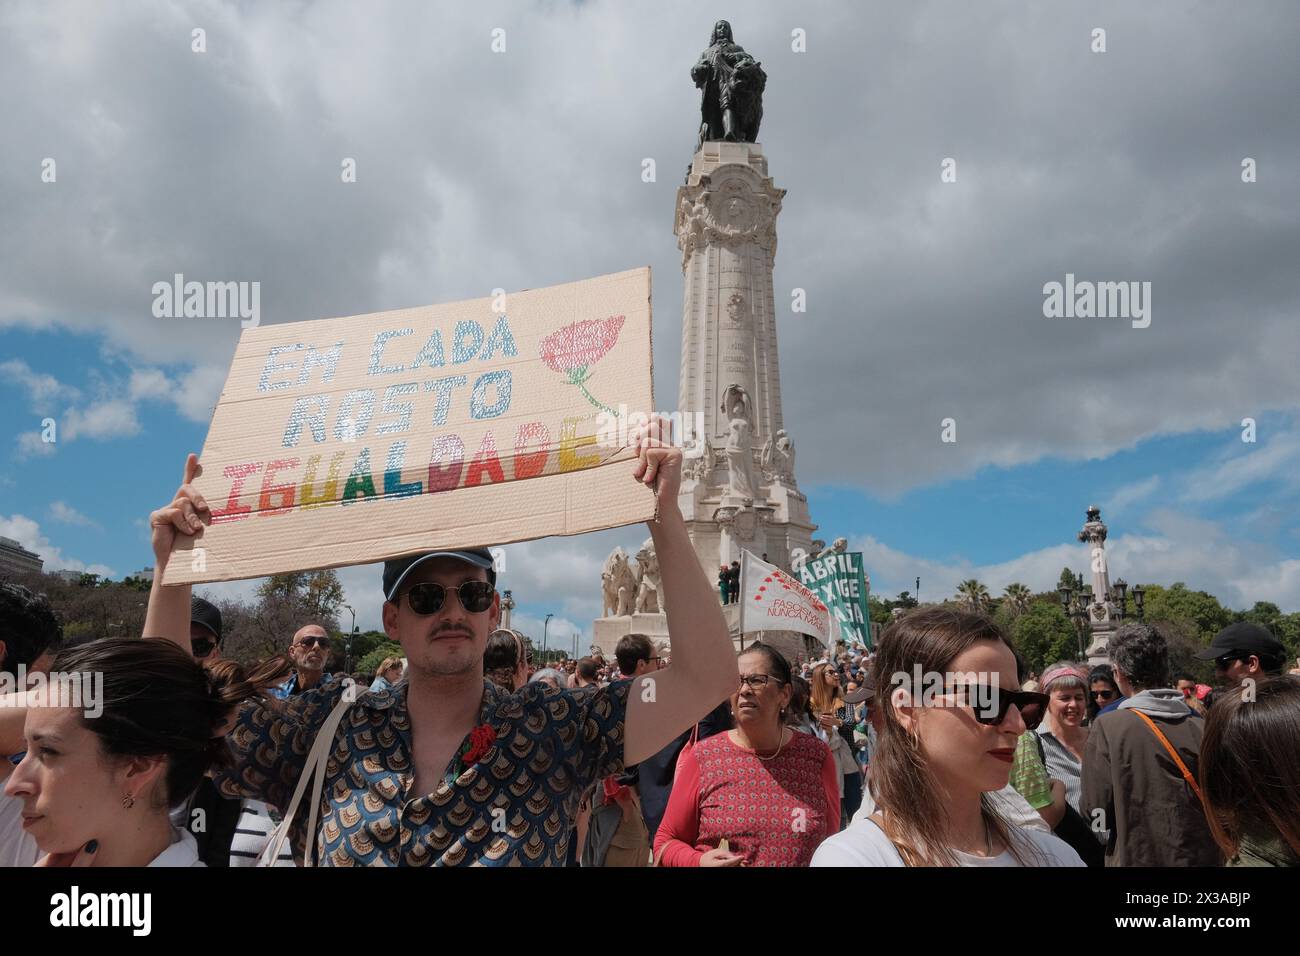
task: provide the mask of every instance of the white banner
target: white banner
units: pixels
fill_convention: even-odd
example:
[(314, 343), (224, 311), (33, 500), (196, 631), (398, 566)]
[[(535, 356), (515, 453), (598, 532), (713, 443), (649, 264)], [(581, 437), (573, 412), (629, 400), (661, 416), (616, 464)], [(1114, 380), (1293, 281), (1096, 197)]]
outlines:
[(838, 630), (837, 624), (825, 603), (811, 590), (785, 571), (762, 561), (746, 550), (742, 552), (741, 597), (741, 631), (745, 633), (769, 630), (793, 631), (814, 636), (832, 650)]

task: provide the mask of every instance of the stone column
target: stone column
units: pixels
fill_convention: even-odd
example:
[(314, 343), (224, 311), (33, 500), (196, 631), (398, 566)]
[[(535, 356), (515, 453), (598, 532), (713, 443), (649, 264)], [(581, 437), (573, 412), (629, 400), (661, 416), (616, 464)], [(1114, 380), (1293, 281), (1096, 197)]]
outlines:
[[(708, 448), (700, 466), (688, 468), (680, 501), (702, 567), (714, 577), (720, 564), (739, 558), (739, 546), (768, 552), (773, 563), (786, 564), (794, 547), (809, 549), (813, 530), (805, 497), (798, 491), (792, 467), (783, 471), (784, 457), (773, 451), (784, 427), (777, 342), (776, 307), (772, 278), (776, 246), (776, 223), (786, 191), (774, 185), (759, 143), (705, 142), (695, 156), (686, 184), (678, 189), (674, 230), (681, 250), (684, 279), (683, 332), (679, 409), (685, 416), (699, 413)], [(728, 493), (727, 447), (734, 399), (742, 391), (747, 398), (753, 495), (750, 499)]]
[(1099, 508), (1094, 505), (1087, 508), (1087, 520), (1078, 535), (1078, 540), (1089, 545), (1093, 598), (1088, 610), (1092, 639), (1087, 649), (1087, 657), (1090, 664), (1106, 663), (1108, 659), (1107, 648), (1109, 637), (1117, 628), (1119, 619), (1119, 608), (1110, 601), (1110, 581), (1104, 545), (1108, 531), (1101, 519)]

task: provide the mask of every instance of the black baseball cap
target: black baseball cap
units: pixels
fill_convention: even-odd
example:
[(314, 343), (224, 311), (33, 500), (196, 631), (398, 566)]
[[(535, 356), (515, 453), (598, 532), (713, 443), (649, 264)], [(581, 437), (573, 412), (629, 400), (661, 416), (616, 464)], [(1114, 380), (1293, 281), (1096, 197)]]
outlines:
[(486, 547), (473, 549), (434, 551), (417, 554), (391, 560), (385, 562), (383, 573), (383, 589), (386, 600), (392, 601), (405, 578), (418, 565), (435, 558), (448, 557), (457, 559), (486, 570), (488, 581), (495, 586), (496, 581), (495, 562), (492, 554)]
[(191, 623), (200, 625), (211, 632), (218, 643), (222, 640), (222, 618), (219, 609), (211, 603), (201, 597), (191, 596)]
[(1253, 655), (1274, 660), (1284, 660), (1287, 656), (1284, 646), (1264, 626), (1247, 622), (1238, 622), (1225, 627), (1214, 637), (1210, 645), (1194, 655), (1197, 660), (1209, 661), (1234, 653), (1239, 653), (1245, 656)]

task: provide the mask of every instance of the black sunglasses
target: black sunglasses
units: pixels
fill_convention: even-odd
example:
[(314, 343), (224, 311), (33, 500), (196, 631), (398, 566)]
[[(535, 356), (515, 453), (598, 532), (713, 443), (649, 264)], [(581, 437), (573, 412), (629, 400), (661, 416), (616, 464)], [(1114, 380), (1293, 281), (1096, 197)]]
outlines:
[(997, 726), (1003, 723), (1012, 704), (1018, 708), (1027, 730), (1034, 730), (1040, 723), (1051, 700), (1048, 695), (1036, 692), (1010, 691), (987, 685), (961, 685), (955, 692), (963, 704), (971, 707), (976, 721), (986, 726)]
[(491, 607), (495, 591), (494, 585), (485, 581), (467, 581), (451, 590), (442, 585), (434, 582), (422, 582), (413, 586), (406, 592), (407, 602), (412, 611), (421, 615), (429, 615), (437, 613), (443, 607), (448, 590), (456, 591), (462, 607), (469, 613), (482, 613)]
[(314, 644), (323, 648), (328, 648), (330, 642), (327, 637), (315, 636), (309, 636), (302, 641), (294, 644), (293, 646), (302, 647), (310, 647)]
[(1235, 652), (1216, 658), (1214, 662), (1215, 666), (1219, 669), (1226, 670), (1233, 662), (1248, 659), (1240, 653)]
[(1115, 696), (1115, 692), (1111, 690), (1104, 690), (1100, 691), (1092, 691), (1091, 696), (1095, 698), (1099, 698), (1103, 700), (1110, 700)]
[(207, 657), (213, 650), (216, 646), (216, 642), (210, 639), (204, 638), (191, 638), (191, 647), (193, 656), (199, 659)]

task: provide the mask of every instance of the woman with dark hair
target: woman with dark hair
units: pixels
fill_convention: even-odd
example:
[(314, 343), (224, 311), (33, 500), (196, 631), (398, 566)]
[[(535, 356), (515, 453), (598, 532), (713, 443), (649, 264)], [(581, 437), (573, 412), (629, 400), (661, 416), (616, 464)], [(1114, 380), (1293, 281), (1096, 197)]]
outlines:
[(1093, 666), (1088, 676), (1090, 687), (1088, 709), (1089, 722), (1094, 721), (1101, 711), (1114, 709), (1125, 699), (1116, 683), (1111, 666), (1107, 663)]
[(739, 654), (739, 687), (730, 700), (736, 728), (705, 739), (681, 754), (668, 806), (654, 841), (654, 856), (660, 866), (806, 866), (821, 841), (839, 828), (838, 768), (828, 747), (817, 738), (790, 728), (785, 720), (791, 697), (791, 669), (783, 656), (769, 645), (755, 643)]
[(1284, 676), (1259, 681), (1252, 700), (1245, 700), (1241, 688), (1230, 689), (1209, 710), (1200, 751), (1200, 780), (1211, 834), (1229, 859), (1228, 866), (1300, 866), (1300, 677)]
[(528, 665), (526, 652), (522, 637), (516, 631), (506, 628), (499, 628), (490, 634), (484, 652), (484, 677), (508, 693), (514, 693), (528, 683)]
[(5, 784), (5, 794), (23, 800), (23, 825), (47, 856), (37, 865), (150, 866), (202, 866), (193, 836), (173, 825), (167, 811), (187, 798), (210, 768), (227, 765), (230, 755), (224, 735), (232, 723), (237, 703), (280, 680), (290, 668), (286, 658), (272, 659), (247, 675), (234, 661), (222, 660), (207, 668), (172, 642), (107, 638), (60, 652), (50, 669), (66, 678), (58, 684), (27, 694), (23, 731), (27, 752)]
[(1007, 786), (1017, 742), (1027, 728), (1021, 709), (1047, 706), (1045, 695), (1020, 692), (1015, 656), (1000, 628), (985, 616), (939, 607), (910, 612), (888, 626), (881, 636), (873, 667), (877, 704), (882, 708), (882, 726), (868, 781), (877, 810), (821, 844), (813, 863), (819, 866), (1081, 866), (1079, 856), (1057, 837), (1042, 831), (1008, 825), (985, 796)]

